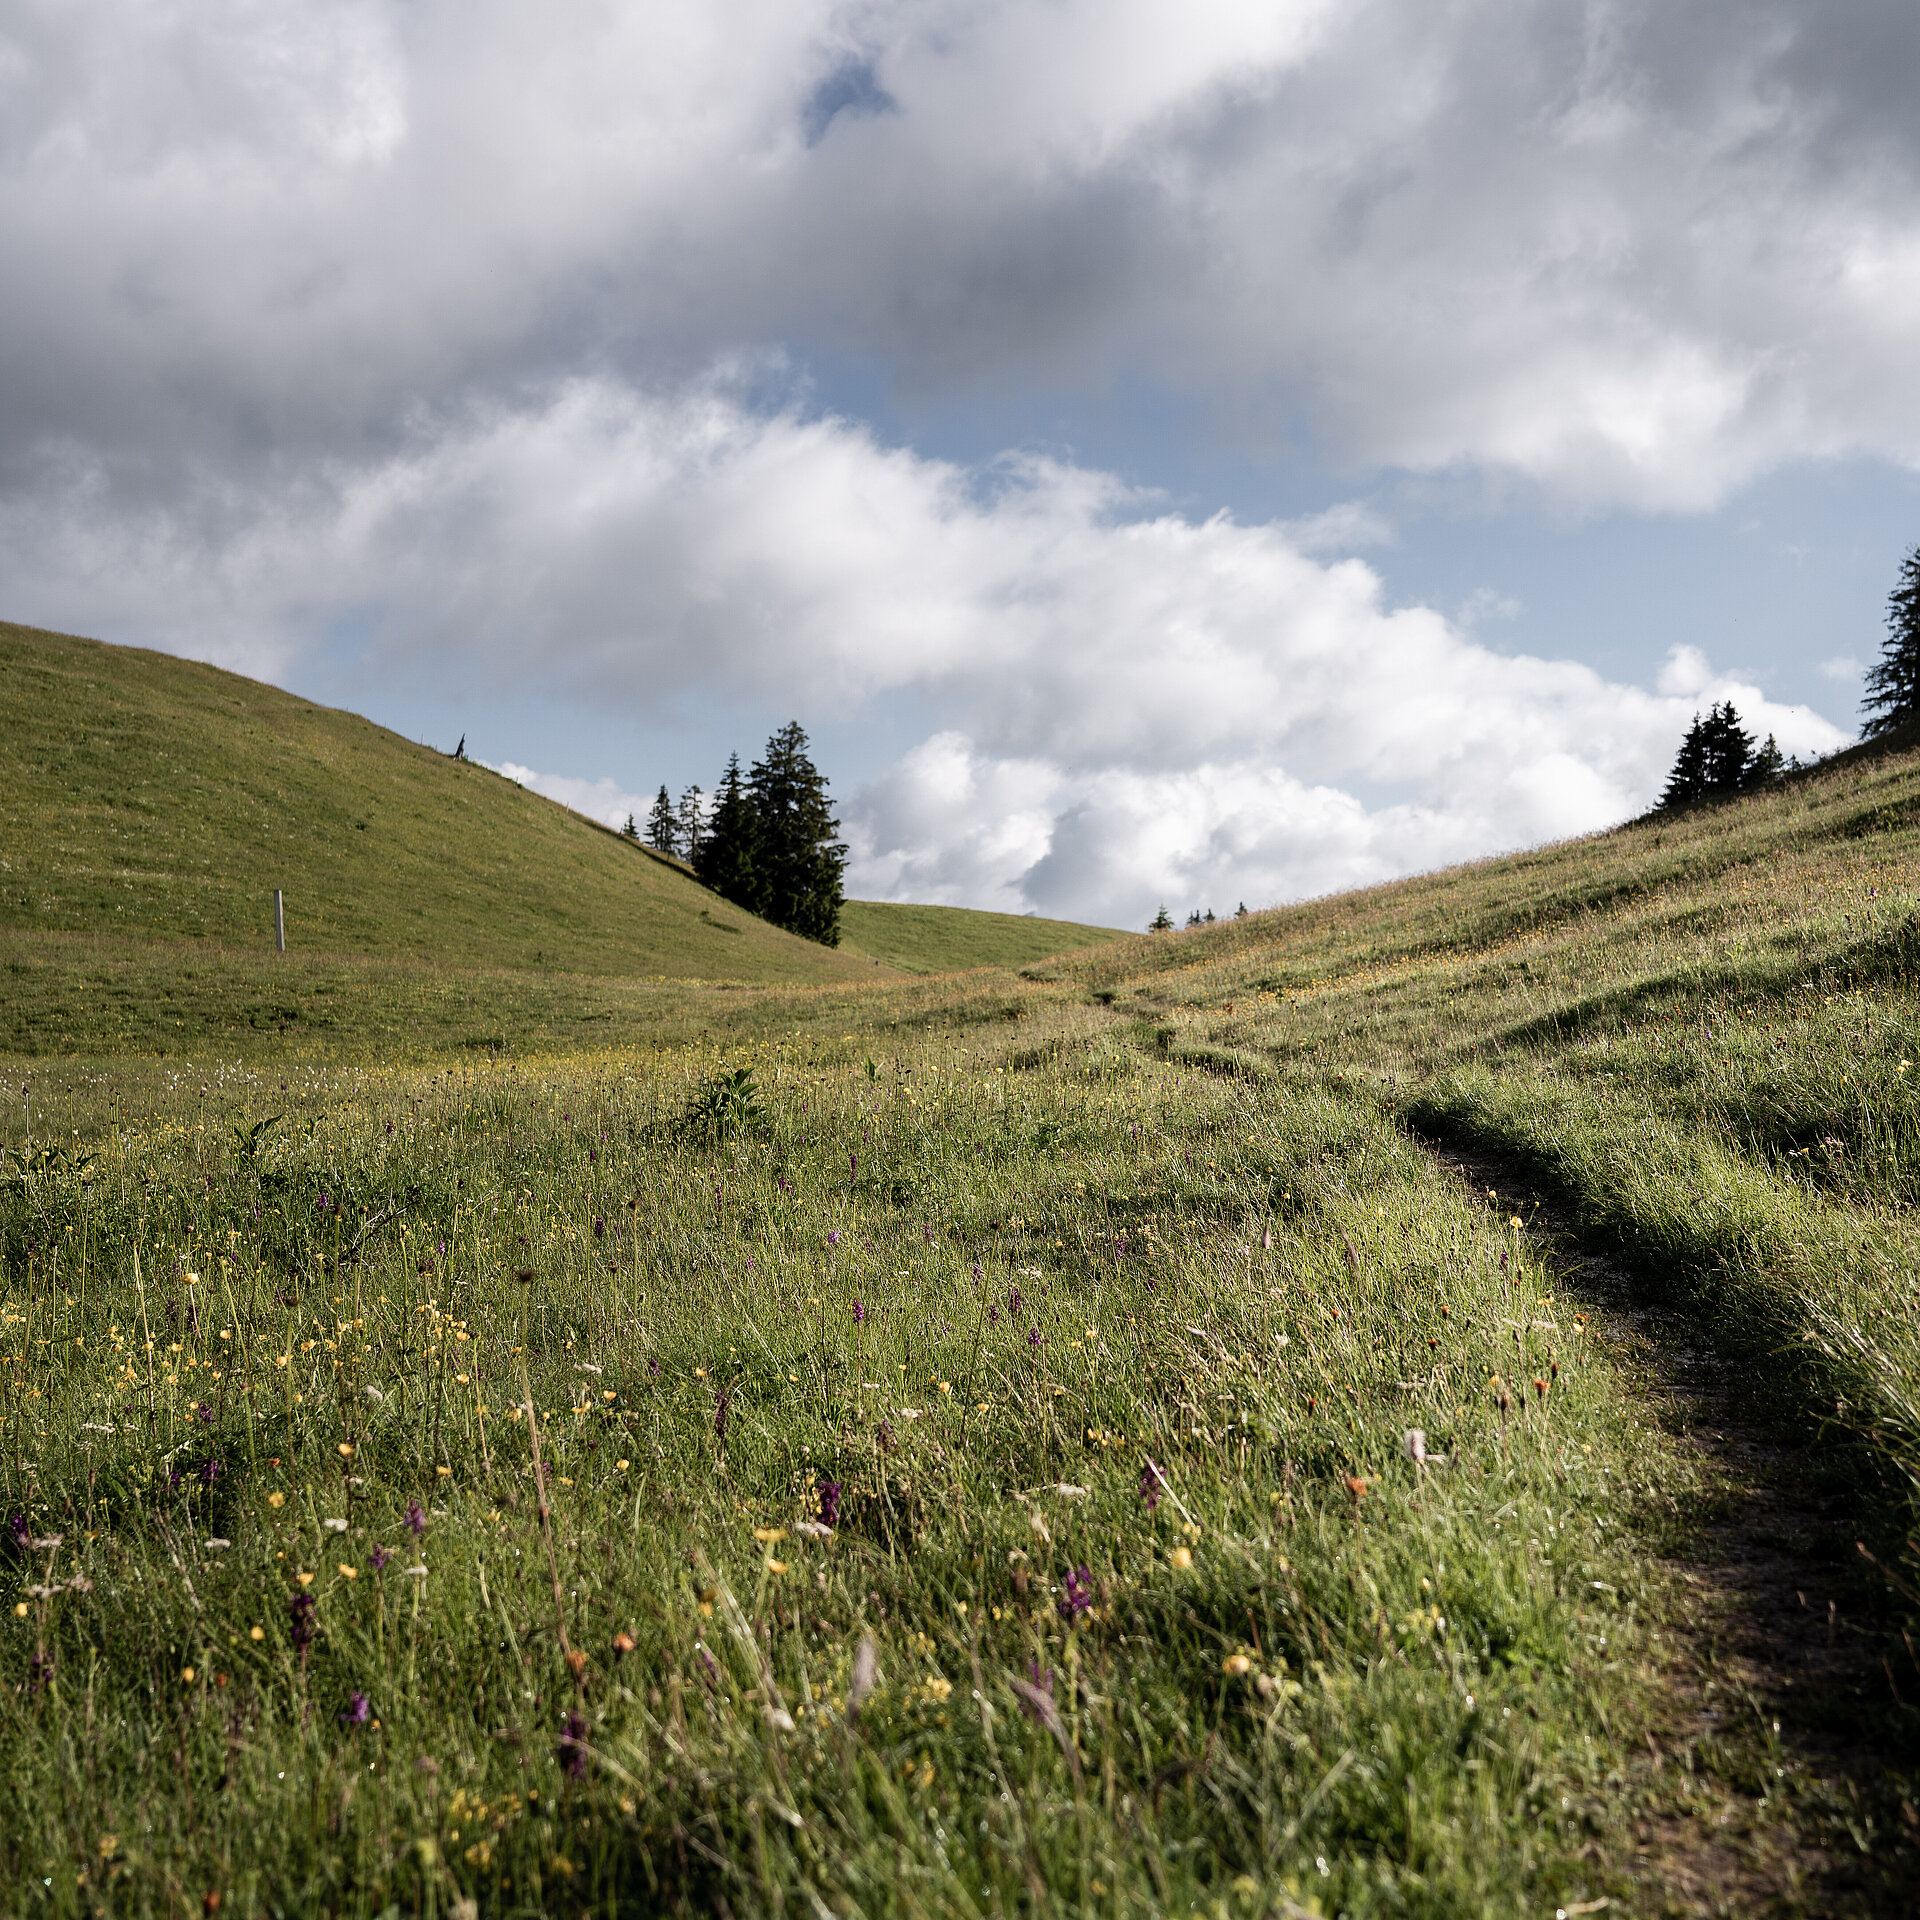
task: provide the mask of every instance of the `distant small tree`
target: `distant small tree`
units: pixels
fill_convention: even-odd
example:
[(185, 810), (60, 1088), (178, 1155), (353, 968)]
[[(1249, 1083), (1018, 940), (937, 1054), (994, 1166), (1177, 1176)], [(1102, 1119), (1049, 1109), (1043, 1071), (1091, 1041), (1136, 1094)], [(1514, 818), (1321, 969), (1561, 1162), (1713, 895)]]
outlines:
[(623, 837), (635, 842), (639, 842), (640, 834), (635, 815), (630, 811), (624, 824), (620, 831)]
[(702, 882), (723, 898), (748, 911), (759, 912), (760, 904), (756, 879), (759, 840), (758, 821), (741, 769), (738, 754), (733, 754), (723, 774), (695, 867)]
[(1895, 588), (1888, 599), (1887, 632), (1880, 661), (1865, 676), (1863, 710), (1868, 716), (1862, 732), (1868, 739), (1881, 735), (1920, 715), (1920, 546), (1904, 558)]
[(1185, 924), (1188, 929), (1200, 926), (1202, 922), (1202, 917), (1199, 909), (1195, 908), (1190, 913)]
[(676, 815), (667, 788), (663, 782), (659, 789), (649, 815), (646, 832), (646, 843), (656, 851), (671, 856), (677, 853), (679, 845)]
[(1684, 737), (1658, 805), (1662, 811), (1678, 811), (1696, 804), (1705, 796), (1706, 746), (1704, 723), (1701, 716), (1696, 712)]
[(1779, 784), (1788, 770), (1788, 763), (1771, 732), (1765, 742), (1754, 754), (1748, 764), (1744, 778), (1744, 787), (1748, 790), (1760, 790)]
[(1244, 919), (1248, 917), (1249, 910), (1243, 900), (1239, 903), (1235, 917), (1237, 919)]
[(1206, 912), (1204, 917), (1205, 923), (1210, 925), (1215, 923), (1216, 919), (1214, 911), (1209, 907)]
[(1159, 907), (1155, 917), (1149, 924), (1148, 931), (1152, 934), (1172, 930), (1175, 925), (1163, 902)]
[(1743, 790), (1754, 749), (1753, 737), (1746, 732), (1732, 703), (1727, 701), (1710, 710), (1703, 729), (1705, 756), (1704, 776), (1707, 795), (1717, 798), (1735, 794)]
[(679, 856), (697, 869), (701, 844), (706, 831), (706, 817), (701, 789), (695, 784), (689, 786), (680, 797), (676, 813), (675, 834)]
[(769, 740), (763, 759), (752, 767), (747, 784), (757, 818), (758, 840), (754, 886), (761, 915), (779, 927), (830, 946), (838, 946), (843, 876), (849, 849), (836, 838), (840, 822), (833, 816), (827, 783), (809, 758), (807, 735), (797, 722), (790, 722)]

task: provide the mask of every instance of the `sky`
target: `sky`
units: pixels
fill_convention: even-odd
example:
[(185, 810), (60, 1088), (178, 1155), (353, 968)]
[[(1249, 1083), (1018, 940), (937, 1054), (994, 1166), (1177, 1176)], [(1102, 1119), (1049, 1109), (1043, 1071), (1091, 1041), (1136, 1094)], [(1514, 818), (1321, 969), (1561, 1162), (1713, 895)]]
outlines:
[(1809, 758), (1852, 738), (1899, 562), (1920, 537), (1919, 10), (1890, 0), (1085, 0), (329, 0), (0, 0), (0, 617), (217, 662), (506, 768), (538, 790), (616, 822), (800, 720), (841, 809), (851, 892), (1120, 924), (1281, 902), (1613, 824), (1652, 803), (1692, 714), (1730, 698), (1752, 729)]

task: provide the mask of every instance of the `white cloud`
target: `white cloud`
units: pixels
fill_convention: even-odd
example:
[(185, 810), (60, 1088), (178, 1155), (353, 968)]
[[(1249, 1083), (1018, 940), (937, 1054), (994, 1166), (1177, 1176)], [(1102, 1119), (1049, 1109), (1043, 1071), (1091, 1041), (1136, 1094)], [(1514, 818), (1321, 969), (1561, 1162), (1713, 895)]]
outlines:
[(1822, 660), (1817, 670), (1827, 679), (1845, 685), (1850, 685), (1860, 680), (1865, 672), (1865, 664), (1852, 655), (1839, 655)]
[[(1233, 0), (663, 0), (642, 10), (591, 0), (533, 13), (499, 0), (344, 0), (321, 15), (294, 0), (124, 7), (15, 8), (0, 27), (0, 424), (10, 456), (70, 441), (95, 455), (116, 490), (166, 491), (183, 463), (353, 458), (394, 442), (406, 415), (593, 369), (675, 378), (719, 343), (811, 342), (865, 354), (921, 390), (957, 392), (976, 379), (1091, 385), (1143, 370), (1254, 441), (1308, 431), (1345, 463), (1517, 472), (1575, 499), (1695, 508), (1783, 460), (1857, 452), (1920, 460), (1920, 384), (1908, 347), (1920, 315), (1920, 131), (1892, 79), (1920, 56), (1920, 17), (1894, 0), (1717, 0), (1680, 10), (1563, 0), (1295, 0), (1254, 8)], [(816, 120), (821, 83), (851, 74), (887, 108)]]
[(630, 819), (644, 824), (652, 799), (628, 792), (617, 782), (605, 777), (594, 780), (542, 772), (509, 761), (493, 766), (493, 770), (527, 788), (617, 831)]
[[(818, 713), (906, 693), (947, 721), (847, 806), (857, 891), (1021, 907), (1131, 924), (1164, 896), (1273, 900), (1606, 824), (1652, 799), (1690, 713), (1710, 699), (1733, 698), (1750, 724), (1803, 754), (1838, 743), (1834, 727), (1679, 648), (1654, 693), (1610, 683), (1580, 663), (1496, 655), (1433, 609), (1390, 607), (1365, 563), (1305, 556), (1282, 526), (1187, 520), (1097, 471), (1024, 458), (973, 471), (880, 446), (858, 425), (831, 417), (751, 411), (727, 379), (662, 395), (607, 381), (570, 381), (535, 401), (422, 426), (404, 453), (247, 502), (184, 500), (132, 523), (87, 521), (84, 475), (0, 520), (0, 561), (22, 586), (45, 564), (70, 581), (77, 552), (113, 605), (163, 593), (196, 618), (202, 649), (252, 669), (325, 639), (351, 617), (376, 661), (489, 674), (496, 685), (638, 706), (698, 686)], [(515, 770), (515, 776), (614, 824), (643, 799), (619, 786)]]

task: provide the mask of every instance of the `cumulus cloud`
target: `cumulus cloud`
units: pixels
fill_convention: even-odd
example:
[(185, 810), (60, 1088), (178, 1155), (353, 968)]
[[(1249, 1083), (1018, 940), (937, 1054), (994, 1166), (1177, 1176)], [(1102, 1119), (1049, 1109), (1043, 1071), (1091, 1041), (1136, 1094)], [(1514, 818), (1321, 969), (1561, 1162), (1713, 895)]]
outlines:
[[(1566, 502), (1692, 511), (1778, 462), (1857, 451), (1920, 460), (1920, 129), (1896, 80), (1920, 52), (1920, 16), (1887, 0), (1715, 0), (1679, 11), (1630, 0), (1293, 0), (1254, 9), (1237, 0), (663, 0), (645, 9), (585, 0), (533, 13), (506, 0), (219, 0), (128, 9), (83, 3), (8, 11), (0, 33), (0, 567), (12, 616), (190, 651), (281, 679), (319, 648), (350, 643), (370, 676), (432, 660), (473, 684), (633, 708), (683, 696), (852, 713), (891, 699), (926, 710), (926, 739), (848, 804), (860, 887), (1135, 921), (1159, 900), (1276, 899), (1605, 822), (1647, 802), (1693, 706), (1727, 696), (1791, 752), (1835, 745), (1835, 729), (1682, 651), (1651, 690), (1611, 683), (1575, 661), (1502, 656), (1474, 638), (1498, 597), (1443, 612), (1390, 604), (1362, 554), (1394, 533), (1363, 496), (1391, 468), (1523, 480)], [(1224, 436), (1315, 448), (1348, 503), (1272, 524), (1173, 510), (1151, 490), (1067, 458), (932, 459), (805, 401), (808, 356), (831, 348), (941, 400), (1148, 379)], [(586, 781), (570, 804), (631, 803)]]
[[(1432, 608), (1391, 606), (1365, 562), (1307, 555), (1286, 525), (1188, 518), (1099, 471), (1030, 457), (967, 468), (880, 445), (858, 422), (748, 404), (736, 375), (658, 394), (610, 381), (570, 381), (525, 407), (467, 412), (432, 426), (394, 456), (250, 500), (157, 504), (136, 522), (86, 520), (84, 476), (0, 521), (0, 549), (16, 582), (78, 540), (110, 598), (170, 595), (243, 667), (258, 633), (275, 647), (320, 645), (350, 611), (371, 662), (489, 674), (496, 686), (638, 705), (700, 687), (811, 709), (911, 695), (946, 723), (848, 804), (858, 890), (1132, 921), (1160, 895), (1277, 899), (1605, 824), (1646, 804), (1694, 707), (1724, 697), (1792, 752), (1836, 745), (1834, 728), (1677, 649), (1653, 692), (1611, 683), (1580, 663), (1498, 655)], [(513, 776), (613, 824), (643, 802), (621, 786), (512, 768)], [(212, 522), (225, 528), (211, 565), (190, 564)]]
[(345, 0), (320, 16), (294, 0), (217, 0), (205, 6), (15, 8), (0, 29), (0, 386), (11, 453), (74, 440), (111, 452), (119, 486), (163, 488), (182, 453), (227, 462), (393, 441), (411, 408), (595, 365), (649, 378), (679, 376), (723, 345), (826, 344), (871, 355), (908, 385), (957, 391), (973, 380), (1096, 383), (1131, 368), (1189, 393), (1224, 432), (1314, 435), (1347, 464), (1513, 471), (1579, 500), (1696, 507), (1781, 460), (1857, 451), (1920, 457), (1920, 394), (1907, 351), (1920, 308), (1920, 130), (1888, 79), (1920, 58), (1920, 15), (1891, 0), (1715, 0), (1679, 11), (1623, 0), (1282, 0), (1054, 0), (1046, 6), (941, 0), (666, 0), (642, 10), (589, 0), (532, 15), (505, 0)]

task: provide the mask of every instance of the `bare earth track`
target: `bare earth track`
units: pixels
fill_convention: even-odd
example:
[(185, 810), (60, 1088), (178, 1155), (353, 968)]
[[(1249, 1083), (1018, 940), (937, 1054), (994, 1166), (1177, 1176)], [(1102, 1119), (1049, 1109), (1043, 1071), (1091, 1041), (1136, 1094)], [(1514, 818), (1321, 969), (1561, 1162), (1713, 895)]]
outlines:
[(1649, 1915), (1912, 1915), (1920, 1912), (1920, 1827), (1910, 1705), (1920, 1694), (1920, 1663), (1886, 1615), (1887, 1584), (1859, 1547), (1847, 1450), (1765, 1404), (1766, 1382), (1751, 1362), (1716, 1349), (1694, 1319), (1649, 1300), (1646, 1286), (1582, 1242), (1572, 1213), (1505, 1161), (1429, 1141), (1436, 1158), (1474, 1186), (1526, 1211), (1531, 1228), (1551, 1244), (1568, 1288), (1591, 1307), (1595, 1329), (1643, 1395), (1651, 1417), (1692, 1455), (1707, 1494), (1683, 1509), (1662, 1559), (1681, 1594), (1664, 1634), (1662, 1682), (1673, 1704), (1663, 1736), (1649, 1741), (1639, 1791), (1637, 1876)]

